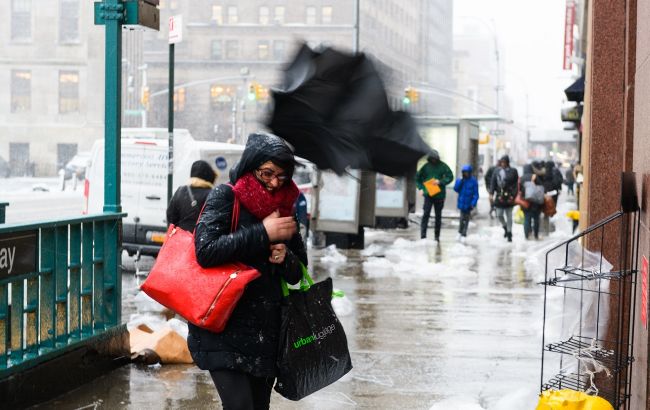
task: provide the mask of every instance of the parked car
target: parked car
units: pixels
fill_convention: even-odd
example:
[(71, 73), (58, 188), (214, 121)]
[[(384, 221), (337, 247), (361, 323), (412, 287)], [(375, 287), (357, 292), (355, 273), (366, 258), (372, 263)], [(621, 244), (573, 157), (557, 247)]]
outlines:
[(0, 156), (0, 177), (7, 178), (9, 177), (11, 172), (9, 164), (4, 158)]
[(66, 180), (71, 179), (75, 177), (79, 180), (83, 180), (85, 176), (85, 172), (90, 162), (91, 156), (91, 152), (80, 152), (73, 157), (64, 167), (64, 177)]

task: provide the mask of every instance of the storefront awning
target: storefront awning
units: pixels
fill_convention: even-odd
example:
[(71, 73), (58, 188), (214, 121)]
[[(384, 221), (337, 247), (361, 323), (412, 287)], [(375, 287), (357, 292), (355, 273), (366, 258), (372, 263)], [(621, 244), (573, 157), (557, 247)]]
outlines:
[(579, 77), (574, 83), (564, 90), (565, 94), (567, 97), (568, 101), (577, 102), (582, 102), (584, 98), (584, 76)]

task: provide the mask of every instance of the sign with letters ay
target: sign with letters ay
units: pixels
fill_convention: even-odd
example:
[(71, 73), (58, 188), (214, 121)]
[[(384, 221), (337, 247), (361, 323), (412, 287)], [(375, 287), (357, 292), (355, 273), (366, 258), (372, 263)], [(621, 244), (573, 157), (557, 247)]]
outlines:
[(24, 232), (17, 232), (4, 234), (0, 234), (0, 279), (10, 276), (15, 276), (28, 273), (37, 272), (38, 238), (38, 231), (26, 231)]

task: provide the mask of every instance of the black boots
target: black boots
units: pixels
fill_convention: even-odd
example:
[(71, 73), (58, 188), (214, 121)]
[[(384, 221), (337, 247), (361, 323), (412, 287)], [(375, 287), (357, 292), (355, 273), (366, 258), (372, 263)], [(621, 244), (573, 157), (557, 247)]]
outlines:
[(506, 232), (506, 237), (508, 242), (512, 242), (512, 233), (510, 232)]

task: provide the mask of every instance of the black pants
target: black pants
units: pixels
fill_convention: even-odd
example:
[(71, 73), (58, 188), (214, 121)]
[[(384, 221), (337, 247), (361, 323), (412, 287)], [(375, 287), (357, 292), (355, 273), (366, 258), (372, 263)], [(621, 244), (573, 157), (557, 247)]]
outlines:
[(469, 222), (471, 218), (471, 213), (468, 211), (461, 211), (460, 213), (460, 217), (459, 234), (464, 237), (468, 234), (467, 233)]
[(426, 195), (424, 198), (423, 214), (421, 224), (421, 238), (426, 238), (427, 229), (432, 207), (434, 208), (435, 216), (435, 238), (438, 239), (440, 235), (442, 216), (442, 212), (444, 205), (445, 199), (434, 199)]
[(524, 220), (524, 232), (527, 240), (532, 232), (537, 240), (539, 234), (541, 209), (537, 206), (531, 206), (528, 210), (524, 210), (525, 219)]
[(275, 379), (271, 377), (255, 377), (245, 373), (231, 370), (217, 370), (209, 372), (212, 378), (222, 402), (222, 406), (224, 410), (269, 410), (270, 397), (272, 388)]

